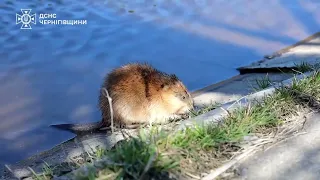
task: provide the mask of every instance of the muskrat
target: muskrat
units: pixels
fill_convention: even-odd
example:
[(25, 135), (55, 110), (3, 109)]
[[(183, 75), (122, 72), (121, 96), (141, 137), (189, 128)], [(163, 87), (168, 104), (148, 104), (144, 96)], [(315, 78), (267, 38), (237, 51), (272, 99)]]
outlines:
[(101, 111), (102, 119), (100, 122), (81, 124), (67, 124), (51, 125), (57, 128), (71, 131), (77, 133), (98, 131), (106, 127), (110, 127), (111, 123), (110, 108), (108, 99), (105, 90), (107, 90), (112, 100), (113, 117), (114, 127), (125, 128), (135, 128), (142, 124), (163, 123), (167, 123), (168, 120), (178, 118), (185, 114), (194, 108), (194, 103), (190, 94), (183, 83), (179, 80), (177, 76), (173, 74), (168, 74), (160, 71), (154, 68), (150, 65), (146, 63), (131, 63), (112, 70), (104, 79), (104, 81), (101, 87), (98, 106)]

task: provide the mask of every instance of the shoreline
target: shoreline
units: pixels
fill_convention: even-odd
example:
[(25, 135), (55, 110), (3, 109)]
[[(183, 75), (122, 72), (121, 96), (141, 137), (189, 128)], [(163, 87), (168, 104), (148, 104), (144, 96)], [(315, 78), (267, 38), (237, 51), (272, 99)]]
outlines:
[[(92, 146), (97, 146), (103, 147), (109, 149), (114, 146), (117, 142), (123, 139), (122, 134), (115, 134), (112, 138), (105, 134), (97, 134), (95, 135), (89, 135), (81, 137), (76, 137), (68, 140), (50, 149), (13, 164), (11, 171), (18, 171), (19, 177), (26, 177), (30, 176), (30, 171), (25, 168), (26, 166), (30, 167), (38, 167), (43, 162), (42, 160), (46, 159), (52, 162), (64, 162), (62, 161), (71, 162), (65, 159), (73, 158), (81, 155), (81, 153), (87, 152), (91, 151)], [(218, 87), (224, 86), (240, 79), (245, 76), (241, 74), (231, 78), (203, 88), (193, 91), (192, 95), (196, 98)], [(184, 128), (183, 125), (194, 120), (195, 121), (203, 117), (206, 119), (212, 118), (214, 116), (219, 116), (221, 119), (221, 114), (226, 113), (220, 109), (215, 109), (197, 117), (188, 120), (184, 120), (179, 128)], [(292, 45), (290, 49), (292, 49), (306, 42), (306, 39), (310, 40), (310, 37), (318, 37), (319, 33), (313, 35), (299, 42), (298, 42), (296, 46)], [(223, 107), (228, 107), (233, 104), (238, 100), (232, 100), (234, 101), (224, 102)], [(267, 92), (272, 92), (271, 88), (261, 91), (259, 95), (263, 95)], [(245, 96), (241, 96), (241, 101), (245, 102), (249, 102), (251, 98), (242, 98)], [(137, 134), (133, 130), (128, 133)], [(250, 76), (250, 74), (244, 74), (246, 76)], [(286, 83), (291, 82), (289, 79)], [(281, 50), (277, 52), (284, 51)]]

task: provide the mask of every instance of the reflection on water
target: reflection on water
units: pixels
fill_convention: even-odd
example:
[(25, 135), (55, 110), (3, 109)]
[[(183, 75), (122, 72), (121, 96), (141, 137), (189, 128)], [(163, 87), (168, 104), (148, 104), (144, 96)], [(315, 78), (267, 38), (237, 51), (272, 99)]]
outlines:
[[(21, 0), (17, 1), (5, 0), (0, 3), (0, 55), (1, 59), (0, 64), (0, 118), (2, 122), (0, 126), (0, 163), (11, 163), (46, 149), (71, 137), (73, 135), (47, 128), (50, 123), (68, 123), (96, 121), (100, 119), (100, 115), (97, 109), (97, 100), (100, 84), (105, 73), (118, 66), (132, 61), (148, 61), (158, 69), (171, 73), (176, 73), (191, 91), (230, 77), (237, 74), (235, 68), (256, 61), (266, 53), (270, 53), (293, 43), (317, 31), (320, 21), (319, 3), (311, 0), (297, 0), (287, 1), (273, 0), (269, 1), (247, 0), (230, 1), (218, 0), (186, 0), (182, 1), (149, 0), (131, 1), (127, 0), (109, 1), (104, 0), (60, 1)], [(20, 12), (20, 8), (31, 8), (33, 13), (53, 13), (57, 15), (57, 19), (82, 19), (87, 20), (87, 25), (54, 25), (32, 24), (32, 30), (21, 30), (19, 25), (15, 25), (15, 14)]]

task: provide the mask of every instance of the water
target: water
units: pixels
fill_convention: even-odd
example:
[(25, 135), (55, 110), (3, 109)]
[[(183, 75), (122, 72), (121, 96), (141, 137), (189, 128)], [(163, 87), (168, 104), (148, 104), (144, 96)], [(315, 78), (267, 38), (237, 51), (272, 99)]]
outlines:
[[(47, 149), (72, 137), (72, 134), (54, 130), (47, 127), (51, 124), (62, 123), (79, 123), (100, 120), (100, 115), (97, 109), (97, 99), (100, 85), (105, 74), (112, 69), (126, 63), (136, 61), (147, 61), (157, 68), (169, 73), (176, 73), (191, 91), (202, 87), (231, 77), (237, 74), (236, 68), (258, 60), (264, 55), (268, 54), (292, 44), (314, 33), (319, 30), (320, 20), (319, 2), (310, 0), (293, 0), (289, 1), (281, 0), (261, 1), (255, 0), (236, 0), (232, 1), (220, 0), (188, 0), (180, 1), (142, 0), (138, 1), (126, 0), (109, 1), (103, 0), (63, 0), (57, 1), (27, 0), (23, 1), (5, 0), (0, 2), (0, 109), (0, 118), (2, 122), (0, 126), (0, 164), (12, 163)], [(31, 24), (32, 30), (20, 30), (21, 24), (15, 25), (15, 14), (20, 12), (20, 8), (31, 8), (33, 13), (55, 13), (58, 20), (78, 19), (87, 21), (87, 25), (48, 25), (40, 24), (37, 18), (37, 24)]]

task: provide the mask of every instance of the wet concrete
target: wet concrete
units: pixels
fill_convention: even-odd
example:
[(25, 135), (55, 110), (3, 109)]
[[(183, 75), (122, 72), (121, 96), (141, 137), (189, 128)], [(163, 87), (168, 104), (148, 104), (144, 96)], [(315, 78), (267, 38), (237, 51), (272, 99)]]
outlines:
[[(237, 1), (164, 1), (160, 0), (152, 1), (107, 1), (97, 0), (71, 1), (5, 0), (0, 2), (0, 55), (1, 59), (0, 68), (0, 118), (2, 122), (0, 126), (0, 164), (15, 162), (48, 149), (73, 137), (73, 134), (58, 131), (48, 128), (49, 124), (64, 123), (79, 123), (96, 121), (100, 119), (100, 115), (96, 107), (99, 89), (103, 76), (113, 68), (132, 61), (148, 61), (158, 69), (171, 73), (176, 73), (191, 91), (228, 78), (237, 75), (235, 68), (246, 65), (261, 58), (265, 54), (269, 54), (308, 36), (318, 30), (320, 17), (319, 10), (319, 3), (314, 1), (281, 1), (277, 0), (268, 2), (247, 0)], [(71, 19), (87, 19), (88, 25), (45, 25), (38, 23), (32, 26), (32, 30), (22, 30), (15, 22), (16, 13), (20, 13), (20, 8), (31, 8), (33, 13), (56, 13), (58, 20)]]

